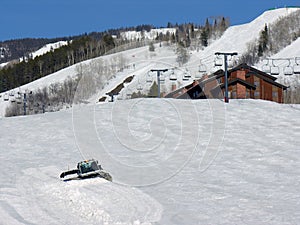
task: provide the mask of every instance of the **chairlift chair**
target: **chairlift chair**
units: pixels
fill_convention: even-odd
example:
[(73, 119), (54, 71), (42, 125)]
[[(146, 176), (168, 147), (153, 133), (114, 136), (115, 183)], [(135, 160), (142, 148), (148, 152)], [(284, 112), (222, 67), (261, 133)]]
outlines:
[(207, 71), (206, 66), (204, 64), (200, 64), (202, 65), (199, 65), (199, 71), (198, 69), (199, 73), (206, 73)]
[(296, 65), (293, 66), (293, 70), (294, 74), (300, 74), (300, 62), (296, 60), (300, 60), (300, 57), (296, 57), (295, 60)]
[(293, 68), (294, 75), (295, 74), (300, 74), (300, 65), (295, 65)]
[(276, 76), (280, 74), (279, 67), (277, 66), (272, 66), (271, 69), (270, 74), (274, 76)]
[(262, 66), (262, 70), (264, 73), (271, 74), (271, 69), (270, 65), (267, 64), (269, 63), (266, 64)]
[(189, 78), (185, 76), (183, 76), (182, 80), (185, 81), (189, 81)]
[(232, 69), (235, 65), (236, 62), (235, 57), (236, 56), (230, 56), (228, 60), (228, 69)]
[(175, 71), (172, 71), (169, 77), (170, 80), (173, 81), (177, 81), (177, 77), (174, 72)]
[(293, 75), (293, 66), (292, 68), (290, 59), (287, 59), (289, 63), (288, 65), (284, 67), (283, 71), (284, 75), (288, 76)]
[(189, 79), (190, 77), (191, 79), (191, 74), (187, 72), (185, 72), (184, 75), (184, 77)]
[(21, 104), (22, 103), (21, 99), (16, 98), (18, 99), (16, 99), (17, 104)]
[(22, 96), (20, 91), (19, 91), (16, 96), (17, 97), (15, 97), (18, 104), (21, 104), (22, 100)]
[(147, 73), (146, 82), (148, 83), (152, 83), (153, 81), (153, 79), (149, 72)]
[(284, 75), (289, 76), (293, 75), (294, 71), (293, 73), (293, 67), (289, 66), (286, 66), (284, 69)]
[(9, 97), (8, 93), (5, 93), (4, 96), (3, 100), (4, 98), (4, 101), (9, 101)]
[(215, 64), (214, 62), (215, 67), (221, 67), (223, 64), (223, 59), (221, 57), (217, 56), (215, 59)]
[(270, 74), (274, 76), (276, 76), (280, 74), (280, 70), (278, 66), (275, 66), (273, 60), (272, 61), (272, 65), (270, 70)]
[(264, 73), (272, 74), (271, 73), (271, 66), (269, 64), (269, 59), (265, 59), (264, 62), (265, 60), (265, 65), (264, 63), (261, 69)]

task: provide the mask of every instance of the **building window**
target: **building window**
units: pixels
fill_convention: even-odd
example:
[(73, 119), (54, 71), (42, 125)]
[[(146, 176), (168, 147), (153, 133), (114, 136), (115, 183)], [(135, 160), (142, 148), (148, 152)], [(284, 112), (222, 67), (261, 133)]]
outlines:
[(255, 91), (254, 94), (254, 98), (260, 98), (260, 92), (259, 91)]
[(272, 93), (272, 97), (275, 98), (279, 97), (278, 96), (278, 92), (277, 91), (273, 91)]

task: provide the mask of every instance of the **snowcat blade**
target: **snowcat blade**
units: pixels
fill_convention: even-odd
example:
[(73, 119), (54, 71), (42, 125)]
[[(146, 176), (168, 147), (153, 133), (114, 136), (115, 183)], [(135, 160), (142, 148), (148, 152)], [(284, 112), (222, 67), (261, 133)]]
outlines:
[(75, 170), (66, 171), (61, 173), (60, 178), (64, 178), (66, 176), (73, 174), (77, 174), (78, 173), (78, 169), (73, 169)]

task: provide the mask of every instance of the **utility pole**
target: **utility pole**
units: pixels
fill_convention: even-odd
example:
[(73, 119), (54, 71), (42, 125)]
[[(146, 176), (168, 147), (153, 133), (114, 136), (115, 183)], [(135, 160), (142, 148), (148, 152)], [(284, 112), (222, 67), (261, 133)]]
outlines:
[(228, 90), (228, 71), (227, 56), (233, 56), (238, 54), (236, 52), (230, 53), (226, 53), (216, 52), (215, 55), (223, 55), (224, 57), (225, 77), (225, 95), (224, 99), (225, 103), (229, 103)]
[(156, 97), (160, 98), (160, 74), (161, 72), (165, 72), (169, 70), (167, 69), (155, 69), (157, 70), (153, 69), (152, 68), (151, 72), (157, 72), (157, 76), (158, 90), (158, 96)]

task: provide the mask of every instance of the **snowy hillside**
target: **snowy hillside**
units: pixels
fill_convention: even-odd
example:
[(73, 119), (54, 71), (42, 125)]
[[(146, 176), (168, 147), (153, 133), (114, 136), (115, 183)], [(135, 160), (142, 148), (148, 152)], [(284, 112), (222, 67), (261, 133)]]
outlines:
[(251, 22), (246, 24), (234, 26), (229, 27), (225, 32), (222, 37), (214, 42), (202, 51), (203, 52), (198, 53), (198, 57), (200, 58), (202, 63), (206, 64), (208, 71), (214, 71), (215, 55), (213, 55), (217, 52), (236, 52), (241, 56), (247, 49), (247, 44), (259, 37), (259, 34), (267, 23), (269, 27), (273, 23), (280, 18), (284, 17), (297, 10), (300, 10), (297, 8), (282, 8), (280, 9), (272, 10), (264, 12), (264, 13)]
[[(122, 82), (128, 76), (134, 75), (134, 80), (122, 90), (117, 99), (125, 99), (130, 97), (133, 92), (137, 92), (148, 93), (151, 83), (146, 82), (152, 80), (156, 80), (156, 73), (148, 73), (152, 69), (169, 69), (168, 72), (162, 75), (164, 80), (161, 87), (161, 92), (166, 93), (170, 91), (173, 84), (177, 88), (189, 83), (194, 79), (202, 76), (203, 72), (199, 73), (199, 67), (204, 68), (205, 72), (210, 73), (218, 69), (223, 68), (223, 66), (214, 66), (217, 60), (222, 62), (222, 59), (215, 58), (215, 52), (228, 52), (233, 51), (241, 55), (246, 51), (248, 43), (258, 37), (260, 32), (266, 23), (270, 25), (278, 19), (288, 15), (293, 12), (300, 9), (294, 8), (283, 8), (274, 10), (267, 11), (250, 23), (236, 26), (229, 27), (220, 39), (216, 40), (212, 44), (200, 51), (189, 51), (190, 59), (188, 63), (182, 66), (177, 63), (176, 46), (168, 46), (164, 44), (160, 47), (156, 44), (155, 52), (150, 52), (147, 46), (101, 57), (83, 62), (64, 69), (16, 89), (6, 93), (2, 93), (2, 96), (8, 95), (13, 92), (29, 90), (34, 92), (39, 88), (48, 87), (52, 84), (57, 83), (61, 83), (70, 77), (75, 77), (79, 74), (78, 67), (83, 68), (83, 73), (87, 76), (97, 73), (97, 68), (93, 71), (91, 65), (104, 64), (107, 66), (115, 64), (117, 58), (123, 57), (122, 62), (126, 64), (119, 73), (109, 75), (113, 78), (105, 78), (105, 87), (101, 89), (88, 101), (95, 102)], [(299, 47), (300, 43), (298, 39), (296, 41), (273, 57), (299, 57)], [(290, 77), (286, 77), (281, 73), (278, 80), (288, 86), (291, 84), (299, 83), (299, 75), (294, 75)], [(3, 116), (8, 102), (3, 102), (3, 96), (0, 100), (0, 116)], [(143, 34), (150, 38), (158, 32), (173, 32), (169, 29), (162, 29)], [(129, 38), (137, 38), (141, 34), (133, 31), (122, 34)], [(170, 81), (170, 76), (176, 77), (177, 81)], [(257, 66), (260, 70), (264, 64), (258, 64)], [(52, 48), (48, 46), (45, 50)], [(287, 62), (278, 62), (282, 64)]]
[[(0, 156), (2, 160), (2, 170), (0, 176), (0, 212), (1, 224), (120, 224), (124, 225), (153, 224), (169, 225), (177, 224), (298, 224), (300, 220), (300, 198), (299, 187), (300, 161), (299, 146), (300, 124), (299, 109), (276, 103), (257, 100), (232, 100), (230, 104), (225, 105), (219, 100), (201, 100), (197, 101), (154, 99), (136, 99), (95, 105), (88, 107), (77, 106), (72, 110), (24, 117), (4, 118), (0, 119)], [(63, 182), (58, 177), (61, 171), (75, 167), (77, 161), (92, 157), (97, 158), (102, 165), (113, 177), (113, 183), (98, 178)]]
[(38, 50), (32, 53), (31, 52), (32, 58), (38, 57), (36, 56), (40, 56), (46, 53), (61, 47), (68, 44), (68, 42), (66, 41), (58, 41), (60, 42), (51, 43), (44, 46)]
[(123, 32), (119, 35), (124, 39), (131, 40), (155, 40), (160, 33), (166, 35), (167, 33), (171, 34), (175, 34), (176, 32), (176, 28), (161, 28), (159, 29), (152, 29), (148, 32), (146, 31), (142, 32), (140, 31), (129, 31)]
[[(34, 59), (34, 58), (42, 55), (61, 47), (68, 44), (68, 42), (66, 41), (58, 41), (60, 42), (51, 43), (44, 46), (36, 51), (29, 54), (32, 59)], [(21, 62), (25, 59), (21, 58), (20, 57), (20, 62)]]

